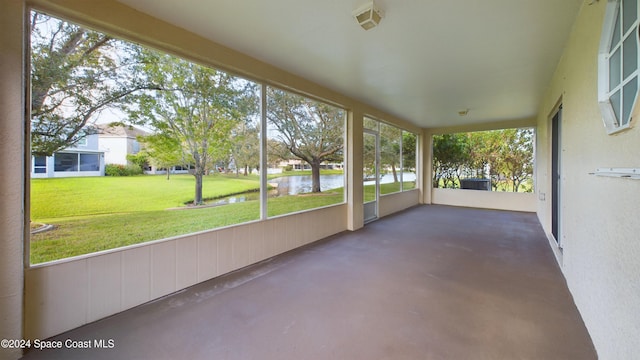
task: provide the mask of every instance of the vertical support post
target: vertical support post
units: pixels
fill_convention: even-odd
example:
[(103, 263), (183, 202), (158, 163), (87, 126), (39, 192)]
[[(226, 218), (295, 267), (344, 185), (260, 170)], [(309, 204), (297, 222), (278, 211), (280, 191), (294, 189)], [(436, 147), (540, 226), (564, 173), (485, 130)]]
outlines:
[(421, 175), (422, 173), (421, 186), (422, 195), (421, 198), (421, 203), (426, 204), (432, 204), (433, 174), (432, 155), (433, 133), (428, 130), (424, 129), (419, 139), (419, 149), (417, 162), (418, 160), (422, 167)]
[(260, 110), (260, 165), (260, 219), (264, 220), (268, 217), (267, 208), (268, 193), (267, 180), (268, 159), (267, 158), (267, 93), (265, 84), (261, 82), (260, 105), (261, 103)]
[[(24, 59), (24, 37), (25, 5), (23, 1), (7, 0), (0, 0), (0, 62), (0, 126), (0, 199), (0, 272), (0, 339), (21, 339), (23, 335), (23, 309), (24, 257), (25, 217), (24, 213), (25, 197), (25, 126), (24, 116), (25, 112)], [(0, 348), (0, 359), (18, 359), (21, 355), (21, 350)]]
[(348, 218), (347, 224), (347, 228), (352, 231), (362, 228), (364, 225), (363, 184), (363, 114), (359, 109), (355, 109), (348, 112), (347, 127), (347, 202), (348, 210), (347, 214)]

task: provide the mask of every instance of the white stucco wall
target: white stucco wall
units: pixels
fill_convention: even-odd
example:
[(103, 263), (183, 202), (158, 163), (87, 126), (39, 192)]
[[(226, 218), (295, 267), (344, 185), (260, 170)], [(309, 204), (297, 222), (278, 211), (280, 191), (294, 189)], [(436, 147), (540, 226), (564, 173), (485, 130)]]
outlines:
[(418, 189), (414, 189), (406, 191), (384, 195), (379, 198), (378, 211), (379, 217), (383, 217), (419, 204), (420, 198), (420, 193)]
[(105, 156), (105, 164), (114, 164), (127, 165), (127, 159), (126, 159), (128, 148), (127, 138), (109, 137), (101, 137), (99, 140), (99, 147), (101, 151), (104, 151)]
[[(538, 124), (537, 163), (538, 214), (547, 233), (551, 228), (551, 207), (550, 116), (560, 100), (563, 105), (561, 152), (562, 160), (561, 179), (562, 187), (561, 224), (562, 252), (556, 251), (571, 292), (580, 311), (601, 359), (637, 359), (640, 353), (640, 223), (638, 212), (640, 201), (640, 180), (598, 177), (588, 174), (601, 167), (640, 167), (640, 129), (637, 123), (632, 129), (614, 136), (606, 134), (597, 103), (597, 56), (606, 1), (599, 1), (590, 6), (586, 0), (579, 14), (559, 65), (539, 110)], [(636, 123), (640, 116), (635, 116)], [(545, 200), (540, 200), (543, 193)]]
[(461, 189), (432, 188), (432, 204), (468, 207), (527, 212), (535, 212), (536, 208), (535, 193), (529, 193), (500, 192), (492, 191), (485, 191)]

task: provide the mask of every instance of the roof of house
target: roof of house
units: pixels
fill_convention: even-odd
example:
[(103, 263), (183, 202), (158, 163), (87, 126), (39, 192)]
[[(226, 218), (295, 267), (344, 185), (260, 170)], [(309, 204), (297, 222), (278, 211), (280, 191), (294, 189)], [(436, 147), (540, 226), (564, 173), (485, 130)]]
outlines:
[(105, 137), (118, 137), (135, 138), (138, 136), (145, 136), (150, 134), (146, 131), (132, 125), (110, 124), (97, 124), (98, 132), (99, 135)]

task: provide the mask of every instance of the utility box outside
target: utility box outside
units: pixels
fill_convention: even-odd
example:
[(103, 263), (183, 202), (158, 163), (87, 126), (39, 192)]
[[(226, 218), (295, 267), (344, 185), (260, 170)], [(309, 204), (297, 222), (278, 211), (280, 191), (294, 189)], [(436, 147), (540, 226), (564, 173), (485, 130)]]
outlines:
[(491, 191), (491, 180), (489, 179), (469, 178), (467, 179), (461, 179), (460, 182), (461, 189), (467, 189), (478, 190)]

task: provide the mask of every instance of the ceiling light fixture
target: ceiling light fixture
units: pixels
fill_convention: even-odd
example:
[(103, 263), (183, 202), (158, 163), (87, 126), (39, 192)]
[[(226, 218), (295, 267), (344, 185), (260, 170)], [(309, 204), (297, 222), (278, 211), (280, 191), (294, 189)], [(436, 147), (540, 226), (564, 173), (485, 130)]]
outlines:
[(369, 30), (377, 26), (380, 22), (384, 14), (381, 10), (377, 8), (373, 1), (372, 1), (365, 4), (354, 10), (352, 14), (360, 26), (365, 30)]

